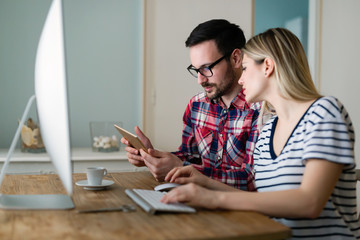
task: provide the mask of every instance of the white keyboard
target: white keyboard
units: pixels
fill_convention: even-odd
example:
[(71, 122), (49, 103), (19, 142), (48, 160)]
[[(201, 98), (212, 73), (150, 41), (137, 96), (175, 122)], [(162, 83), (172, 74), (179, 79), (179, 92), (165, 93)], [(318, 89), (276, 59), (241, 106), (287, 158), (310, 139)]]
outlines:
[(195, 213), (196, 211), (195, 209), (184, 204), (180, 203), (173, 203), (167, 204), (160, 202), (160, 200), (164, 194), (167, 194), (164, 192), (156, 191), (152, 190), (134, 189), (126, 189), (125, 191), (128, 196), (147, 212), (154, 214), (159, 211), (166, 212), (176, 212), (191, 213)]

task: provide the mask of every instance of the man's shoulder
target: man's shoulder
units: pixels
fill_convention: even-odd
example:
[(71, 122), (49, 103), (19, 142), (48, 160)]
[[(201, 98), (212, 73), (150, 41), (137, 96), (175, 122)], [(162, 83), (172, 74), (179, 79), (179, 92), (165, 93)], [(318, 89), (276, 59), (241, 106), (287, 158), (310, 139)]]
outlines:
[(260, 111), (261, 108), (263, 103), (261, 102), (257, 102), (253, 103), (250, 103), (250, 107), (251, 109)]
[(206, 96), (205, 92), (199, 92), (190, 99), (190, 103), (197, 102), (208, 102), (209, 100)]
[(252, 103), (246, 101), (245, 96), (243, 90), (241, 90), (233, 100), (232, 102), (233, 106), (239, 109), (248, 110), (250, 109), (260, 111), (262, 104), (262, 102), (258, 102)]

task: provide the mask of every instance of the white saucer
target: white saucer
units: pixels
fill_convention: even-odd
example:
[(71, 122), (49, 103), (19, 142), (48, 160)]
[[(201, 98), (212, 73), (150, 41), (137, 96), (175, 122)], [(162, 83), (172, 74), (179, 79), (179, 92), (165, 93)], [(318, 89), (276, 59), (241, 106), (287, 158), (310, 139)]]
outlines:
[(87, 180), (83, 180), (79, 181), (75, 183), (77, 186), (81, 186), (85, 188), (83, 189), (90, 190), (100, 190), (104, 189), (109, 186), (110, 186), (115, 183), (114, 182), (110, 180), (103, 180), (101, 185), (89, 185)]

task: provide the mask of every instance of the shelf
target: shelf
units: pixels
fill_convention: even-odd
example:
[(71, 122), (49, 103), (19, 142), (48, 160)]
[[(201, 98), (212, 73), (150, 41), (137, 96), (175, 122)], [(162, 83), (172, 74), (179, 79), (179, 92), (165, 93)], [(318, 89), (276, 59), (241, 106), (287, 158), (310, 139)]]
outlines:
[[(112, 152), (105, 153), (103, 152), (93, 152), (91, 148), (73, 148), (71, 154), (71, 160), (75, 162), (78, 161), (120, 161), (127, 160), (126, 151)], [(16, 149), (12, 155), (11, 162), (50, 162), (50, 156), (46, 153), (23, 153), (20, 149)], [(8, 149), (0, 149), (0, 162), (4, 162), (8, 153)]]
[[(71, 161), (73, 173), (85, 173), (87, 167), (101, 166), (107, 168), (109, 172), (138, 171), (143, 171), (148, 169), (145, 167), (136, 167), (129, 163), (125, 151), (104, 153), (106, 152), (93, 152), (91, 148), (73, 148), (71, 154)], [(20, 149), (16, 149), (12, 155), (7, 173), (12, 174), (47, 174), (57, 172), (47, 153), (23, 153)], [(8, 153), (8, 149), (0, 149), (0, 169), (1, 169), (6, 159)]]

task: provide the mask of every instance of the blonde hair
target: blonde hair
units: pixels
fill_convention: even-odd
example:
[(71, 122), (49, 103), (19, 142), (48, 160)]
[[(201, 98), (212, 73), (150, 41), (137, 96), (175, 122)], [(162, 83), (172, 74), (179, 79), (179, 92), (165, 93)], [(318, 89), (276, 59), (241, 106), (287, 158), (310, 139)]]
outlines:
[[(282, 28), (273, 28), (251, 38), (246, 44), (242, 52), (259, 64), (263, 62), (265, 58), (271, 58), (274, 62), (274, 71), (280, 93), (284, 98), (302, 101), (307, 101), (321, 97), (312, 80), (308, 63), (305, 52), (298, 38), (293, 33), (286, 29)], [(265, 104), (269, 107), (269, 103)]]

